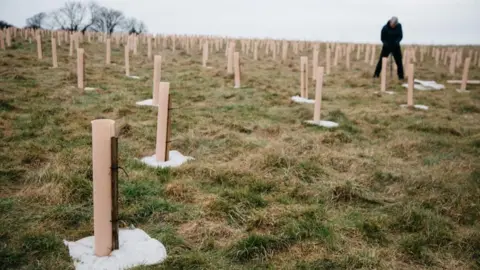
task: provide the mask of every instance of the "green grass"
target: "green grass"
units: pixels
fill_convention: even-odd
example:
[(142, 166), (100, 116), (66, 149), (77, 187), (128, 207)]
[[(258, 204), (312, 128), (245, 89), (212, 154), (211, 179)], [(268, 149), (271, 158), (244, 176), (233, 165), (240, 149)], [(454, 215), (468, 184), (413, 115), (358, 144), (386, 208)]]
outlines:
[[(105, 67), (103, 43), (82, 44), (87, 53), (87, 85), (101, 88), (98, 92), (85, 93), (76, 88), (75, 58), (68, 57), (68, 46), (59, 46), (59, 68), (51, 70), (49, 54), (41, 62), (36, 59), (35, 45), (17, 41), (14, 47), (0, 53), (0, 83), (0, 198), (0, 269), (74, 269), (63, 240), (74, 241), (93, 234), (93, 176), (91, 160), (91, 120), (99, 118), (115, 119), (119, 140), (120, 165), (128, 173), (119, 172), (119, 208), (120, 228), (136, 226), (166, 245), (168, 259), (160, 265), (139, 267), (135, 269), (475, 269), (480, 267), (479, 204), (480, 185), (479, 88), (472, 84), (470, 94), (460, 94), (449, 84), (445, 90), (432, 92), (414, 91), (414, 100), (432, 106), (428, 112), (402, 109), (397, 106), (406, 102), (405, 91), (396, 80), (388, 81), (388, 88), (398, 93), (391, 96), (375, 96), (381, 82), (371, 80), (372, 67), (361, 61), (353, 61), (351, 71), (345, 70), (343, 57), (324, 82), (321, 118), (341, 124), (336, 130), (305, 125), (313, 116), (313, 105), (291, 103), (290, 97), (299, 94), (299, 55), (290, 54), (286, 62), (274, 61), (260, 50), (260, 60), (255, 62), (250, 54), (242, 53), (242, 89), (233, 89), (233, 76), (226, 74), (224, 50), (211, 52), (208, 64), (212, 69), (202, 69), (197, 43), (189, 55), (178, 47), (176, 53), (158, 48), (155, 52), (162, 54), (162, 81), (169, 81), (172, 101), (172, 148), (196, 159), (176, 169), (157, 169), (148, 167), (137, 160), (155, 153), (156, 109), (135, 106), (134, 102), (150, 97), (152, 89), (152, 62), (146, 59), (146, 44), (141, 45), (138, 56), (131, 55), (131, 73), (140, 76), (140, 80), (125, 79), (123, 67), (123, 47), (113, 46), (112, 61), (117, 64)], [(432, 68), (433, 59), (426, 57), (427, 63), (417, 63), (416, 76), (443, 83), (450, 78), (447, 67)], [(479, 69), (470, 68), (471, 79), (480, 77)], [(309, 96), (313, 98), (313, 82), (309, 81)], [(300, 55), (312, 55), (311, 47)], [(319, 65), (326, 64), (321, 56)]]
[(260, 235), (252, 234), (246, 238), (241, 240), (233, 246), (229, 252), (229, 256), (234, 260), (240, 262), (244, 262), (253, 260), (257, 260), (261, 261), (266, 259), (277, 251), (281, 251), (288, 247), (288, 241), (277, 237), (266, 235)]

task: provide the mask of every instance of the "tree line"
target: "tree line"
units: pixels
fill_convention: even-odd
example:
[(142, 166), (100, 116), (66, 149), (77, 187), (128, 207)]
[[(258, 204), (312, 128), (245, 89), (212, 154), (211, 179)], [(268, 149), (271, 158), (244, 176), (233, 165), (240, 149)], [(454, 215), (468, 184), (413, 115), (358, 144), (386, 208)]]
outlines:
[[(125, 16), (122, 11), (102, 6), (95, 2), (85, 3), (78, 1), (67, 1), (62, 7), (50, 12), (41, 12), (34, 15), (26, 20), (26, 28), (41, 29), (52, 29), (72, 31), (79, 31), (83, 32), (87, 31), (104, 32), (110, 34), (117, 30), (140, 34), (146, 32), (147, 28), (143, 21), (130, 17)], [(7, 23), (2, 21), (6, 27), (12, 26)]]

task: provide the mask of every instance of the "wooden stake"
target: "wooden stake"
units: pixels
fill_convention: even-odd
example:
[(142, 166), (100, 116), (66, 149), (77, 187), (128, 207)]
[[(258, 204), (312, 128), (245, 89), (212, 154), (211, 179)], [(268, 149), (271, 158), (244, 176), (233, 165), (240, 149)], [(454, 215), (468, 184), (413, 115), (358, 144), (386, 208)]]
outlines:
[(387, 63), (388, 59), (387, 57), (383, 57), (382, 60), (381, 78), (381, 92), (385, 92), (386, 91), (386, 87), (387, 69)]
[(53, 68), (57, 68), (58, 67), (57, 56), (57, 50), (56, 45), (57, 47), (56, 39), (54, 38), (51, 39), (52, 53), (52, 60)]
[(111, 170), (112, 166), (111, 161), (111, 139), (115, 134), (115, 121), (108, 119), (99, 119), (91, 122), (92, 126), (92, 160), (93, 182), (94, 226), (94, 251), (95, 255), (101, 257), (110, 255), (112, 248), (112, 199)]
[(168, 140), (167, 142), (168, 126), (168, 117), (169, 105), (168, 107), (169, 99), (169, 82), (160, 82), (160, 89), (158, 94), (159, 102), (158, 106), (157, 123), (156, 151), (156, 160), (160, 162), (164, 162), (168, 161), (167, 152), (167, 146)]
[(112, 199), (111, 203), (112, 237), (112, 250), (119, 250), (119, 237), (118, 214), (118, 167), (119, 169), (118, 160), (118, 138), (112, 135), (111, 140), (111, 189)]
[(83, 48), (79, 48), (77, 51), (77, 80), (78, 88), (83, 90), (85, 88), (84, 77), (84, 50)]
[(316, 83), (315, 100), (314, 115), (313, 119), (315, 122), (320, 121), (321, 111), (322, 92), (323, 82), (324, 67), (318, 67), (317, 70), (317, 74), (316, 79), (317, 77)]
[(469, 57), (465, 59), (464, 68), (463, 73), (461, 86), (460, 90), (462, 91), (466, 91), (467, 85), (468, 76), (470, 63), (471, 62), (471, 58)]
[(169, 156), (171, 141), (171, 97), (169, 93), (168, 98), (168, 104), (167, 123), (167, 136), (165, 150), (165, 160), (169, 161)]
[(234, 88), (240, 88), (240, 61), (239, 52), (235, 52), (234, 55), (234, 65), (235, 77), (234, 79), (235, 83)]
[(42, 53), (42, 49), (41, 36), (39, 34), (36, 36), (37, 48), (37, 55), (39, 60), (41, 60), (43, 58)]
[(255, 41), (254, 46), (254, 59), (255, 61), (258, 60), (258, 41)]
[(408, 84), (407, 101), (407, 105), (408, 107), (412, 107), (414, 105), (413, 102), (413, 98), (414, 80), (414, 64), (409, 63), (408, 66)]

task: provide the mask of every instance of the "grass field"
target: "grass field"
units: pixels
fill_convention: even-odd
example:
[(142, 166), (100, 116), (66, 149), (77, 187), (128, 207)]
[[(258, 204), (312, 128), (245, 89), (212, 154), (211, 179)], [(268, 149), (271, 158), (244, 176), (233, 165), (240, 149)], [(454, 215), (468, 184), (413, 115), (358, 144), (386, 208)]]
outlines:
[[(331, 130), (304, 125), (304, 121), (313, 119), (313, 105), (294, 104), (289, 99), (300, 92), (299, 57), (291, 52), (285, 64), (265, 57), (260, 49), (260, 61), (253, 61), (252, 55), (242, 55), (242, 89), (233, 89), (233, 76), (227, 75), (224, 50), (211, 54), (207, 70), (201, 67), (201, 52), (196, 45), (192, 55), (178, 48), (176, 52), (155, 50), (162, 55), (162, 81), (169, 81), (172, 98), (172, 148), (196, 159), (176, 169), (152, 169), (141, 164), (136, 159), (155, 153), (156, 109), (135, 106), (136, 101), (151, 98), (153, 61), (147, 61), (146, 45), (142, 45), (137, 56), (131, 55), (131, 74), (141, 76), (140, 81), (124, 77), (123, 48), (112, 44), (112, 66), (104, 65), (104, 44), (82, 44), (86, 52), (86, 86), (100, 88), (92, 93), (76, 90), (75, 57), (68, 57), (68, 45), (59, 46), (59, 68), (51, 69), (50, 42), (44, 41), (44, 60), (38, 61), (34, 43), (16, 41), (11, 48), (0, 52), (0, 269), (74, 269), (63, 239), (73, 241), (93, 234), (91, 150), (91, 120), (100, 117), (115, 119), (119, 135), (120, 163), (129, 175), (120, 174), (120, 227), (136, 226), (162, 242), (167, 247), (168, 259), (160, 265), (135, 269), (479, 269), (480, 262), (480, 86), (469, 86), (470, 93), (456, 93), (457, 85), (447, 85), (446, 91), (414, 91), (415, 103), (430, 106), (428, 111), (402, 109), (398, 105), (406, 103), (406, 91), (393, 76), (387, 87), (397, 95), (376, 96), (381, 83), (371, 78), (373, 67), (361, 61), (354, 61), (350, 71), (346, 71), (344, 58), (325, 78), (321, 118), (341, 123), (339, 128)], [(435, 67), (433, 58), (426, 56), (426, 62), (416, 64), (416, 77), (443, 83), (448, 79), (461, 79), (461, 67), (452, 78), (446, 66)], [(469, 79), (480, 79), (480, 69), (472, 66)], [(320, 53), (320, 65), (324, 65), (324, 44)], [(315, 92), (310, 81), (310, 98)]]

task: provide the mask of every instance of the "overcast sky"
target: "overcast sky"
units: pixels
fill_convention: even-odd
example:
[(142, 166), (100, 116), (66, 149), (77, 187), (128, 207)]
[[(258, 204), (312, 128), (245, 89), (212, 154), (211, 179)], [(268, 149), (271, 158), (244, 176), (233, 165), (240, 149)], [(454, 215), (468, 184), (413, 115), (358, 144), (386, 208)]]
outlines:
[[(128, 16), (132, 16), (144, 21), (150, 33), (205, 34), (250, 37), (262, 37), (332, 41), (379, 42), (381, 28), (391, 16), (398, 16), (404, 31), (403, 43), (470, 44), (480, 44), (480, 0), (234, 0), (96, 0), (97, 3), (123, 11)], [(64, 0), (0, 0), (0, 20), (4, 20), (17, 26), (24, 26), (26, 18), (41, 11), (49, 12), (63, 5)]]

